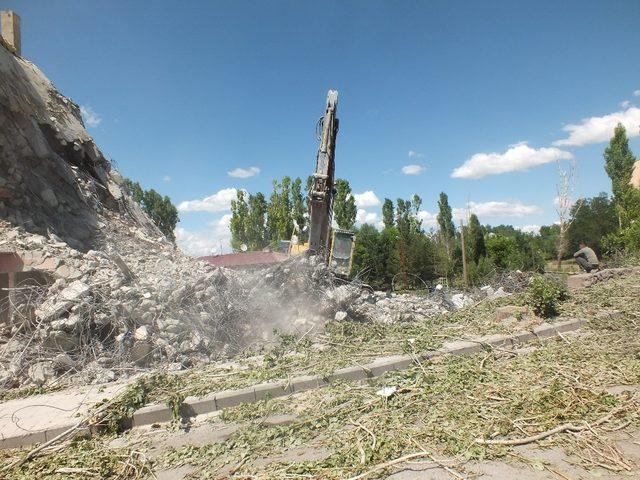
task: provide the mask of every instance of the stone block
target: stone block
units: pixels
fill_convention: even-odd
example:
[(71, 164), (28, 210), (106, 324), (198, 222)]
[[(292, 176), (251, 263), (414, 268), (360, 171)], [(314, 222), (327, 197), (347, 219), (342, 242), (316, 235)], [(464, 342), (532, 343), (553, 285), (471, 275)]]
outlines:
[[(76, 425), (76, 422), (65, 426), (49, 429), (44, 432), (45, 433), (46, 441), (50, 441), (58, 436)], [(66, 438), (85, 437), (90, 437), (91, 433), (89, 428), (84, 427), (76, 430)]]
[(293, 378), (290, 382), (290, 385), (294, 393), (317, 388), (327, 385), (329, 383), (322, 376), (318, 375), (306, 375)]
[(290, 385), (286, 384), (283, 382), (270, 382), (257, 385), (253, 388), (255, 395), (257, 401), (267, 398), (272, 398), (289, 395), (294, 392)]
[(559, 333), (574, 331), (580, 329), (583, 324), (585, 323), (584, 320), (578, 319), (569, 320), (553, 324), (553, 326), (557, 332), (561, 332)]
[(523, 343), (533, 341), (537, 339), (537, 336), (532, 332), (523, 331), (517, 333), (513, 335), (512, 336), (513, 341), (516, 342)]
[(398, 355), (396, 356), (384, 357), (364, 366), (370, 371), (370, 376), (377, 377), (389, 371), (400, 370), (407, 368), (413, 361), (409, 355)]
[(575, 292), (584, 288), (588, 285), (590, 280), (591, 280), (592, 274), (586, 274), (569, 275), (566, 280), (567, 284), (567, 288), (571, 291)]
[(556, 335), (556, 331), (553, 325), (546, 323), (544, 323), (534, 328), (533, 333), (540, 339), (549, 338)]
[(362, 367), (359, 366), (349, 367), (338, 369), (328, 378), (332, 381), (336, 379), (350, 381), (358, 381), (363, 380), (370, 377), (367, 373)]
[(476, 353), (482, 351), (482, 345), (475, 341), (453, 341), (451, 342), (446, 342), (443, 346), (441, 350), (442, 352), (453, 355), (463, 355)]
[(33, 432), (25, 433), (15, 436), (4, 438), (0, 438), (0, 449), (6, 449), (19, 448), (25, 446), (32, 445), (38, 443), (42, 443), (46, 441), (46, 436), (44, 431), (39, 432)]
[(509, 346), (513, 342), (510, 336), (502, 334), (495, 334), (483, 336), (478, 338), (477, 341), (483, 344), (495, 347)]
[(252, 403), (256, 401), (256, 395), (253, 387), (248, 387), (248, 388), (237, 390), (224, 391), (215, 394), (215, 403), (218, 410), (225, 408), (233, 407), (245, 403)]
[(135, 427), (157, 423), (169, 422), (173, 420), (173, 415), (171, 409), (166, 405), (155, 404), (143, 407), (134, 412), (131, 423), (132, 427)]
[(201, 397), (196, 397), (190, 396), (185, 399), (181, 408), (181, 414), (185, 417), (191, 417), (199, 415), (206, 414), (216, 411), (217, 407), (215, 398), (216, 394), (211, 394)]

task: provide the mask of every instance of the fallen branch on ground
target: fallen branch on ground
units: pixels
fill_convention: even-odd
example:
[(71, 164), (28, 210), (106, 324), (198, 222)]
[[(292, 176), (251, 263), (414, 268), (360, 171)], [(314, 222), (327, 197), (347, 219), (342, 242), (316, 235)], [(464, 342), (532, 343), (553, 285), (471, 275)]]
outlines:
[(558, 433), (568, 432), (578, 432), (592, 428), (593, 426), (597, 426), (611, 419), (616, 414), (625, 408), (627, 406), (616, 408), (606, 415), (597, 420), (592, 424), (576, 425), (569, 423), (563, 424), (539, 434), (519, 439), (486, 440), (486, 439), (477, 438), (475, 442), (480, 444), (487, 445), (518, 446), (523, 445), (541, 440)]

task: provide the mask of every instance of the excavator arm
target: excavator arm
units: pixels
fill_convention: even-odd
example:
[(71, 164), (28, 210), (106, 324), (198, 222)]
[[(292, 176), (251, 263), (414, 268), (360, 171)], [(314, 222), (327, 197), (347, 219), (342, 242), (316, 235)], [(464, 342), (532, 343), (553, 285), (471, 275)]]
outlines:
[(330, 230), (332, 221), (333, 191), (335, 163), (334, 164), (335, 145), (340, 122), (336, 116), (337, 108), (338, 92), (334, 90), (329, 90), (327, 97), (326, 112), (319, 122), (320, 130), (320, 144), (317, 156), (316, 167), (313, 177), (313, 181), (309, 197), (310, 220), (309, 237), (309, 250), (313, 253), (321, 255), (328, 259), (329, 252)]

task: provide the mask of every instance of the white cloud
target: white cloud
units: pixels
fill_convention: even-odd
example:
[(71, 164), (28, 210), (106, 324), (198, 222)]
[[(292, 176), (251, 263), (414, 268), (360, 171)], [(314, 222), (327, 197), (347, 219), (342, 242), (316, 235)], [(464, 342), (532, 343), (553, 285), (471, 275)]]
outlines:
[(352, 195), (354, 196), (355, 202), (358, 207), (362, 208), (380, 205), (380, 201), (373, 191), (369, 190), (362, 193)]
[(163, 181), (169, 183), (167, 182), (171, 182), (172, 178), (170, 177), (172, 176), (166, 175), (163, 177)]
[(615, 127), (619, 123), (623, 124), (627, 131), (628, 137), (634, 137), (639, 135), (638, 128), (640, 124), (640, 108), (636, 107), (630, 107), (625, 110), (608, 114), (598, 117), (583, 118), (580, 124), (570, 124), (565, 126), (563, 130), (569, 133), (569, 138), (559, 140), (553, 143), (558, 146), (580, 146), (593, 143), (608, 141), (613, 135)]
[(254, 166), (247, 168), (236, 168), (226, 173), (230, 176), (238, 178), (248, 178), (260, 174), (260, 168)]
[(479, 179), (489, 175), (500, 174), (509, 172), (525, 170), (529, 168), (562, 159), (572, 159), (572, 154), (554, 147), (536, 149), (531, 147), (525, 142), (521, 142), (509, 147), (505, 153), (476, 153), (462, 165), (452, 172), (451, 177), (458, 178)]
[(375, 212), (368, 212), (363, 209), (357, 209), (356, 221), (361, 224), (367, 223), (368, 224), (375, 225), (378, 221), (378, 214)]
[(631, 106), (631, 102), (629, 100), (625, 100), (620, 103), (620, 107), (626, 109)]
[(86, 126), (90, 128), (97, 127), (102, 121), (101, 116), (96, 113), (91, 106), (87, 106), (81, 105), (80, 108), (81, 115)]
[(633, 92), (634, 96), (640, 96), (640, 90), (636, 90)]
[(524, 233), (532, 233), (530, 234), (538, 235), (540, 232), (541, 225), (523, 225), (525, 226), (514, 227)]
[(231, 201), (235, 199), (237, 194), (237, 188), (225, 188), (203, 199), (198, 199), (181, 202), (178, 206), (178, 210), (184, 212), (200, 211), (215, 212), (219, 212), (231, 209), (230, 208)]
[(423, 227), (435, 227), (437, 224), (437, 214), (429, 212), (425, 210), (420, 210), (417, 214), (418, 219), (422, 220)]
[(414, 164), (410, 164), (402, 167), (402, 172), (406, 175), (417, 175), (421, 174), (424, 170), (425, 168), (421, 165)]
[(230, 237), (229, 225), (231, 218), (231, 214), (225, 214), (219, 219), (211, 224), (212, 228), (207, 230), (193, 232), (180, 227), (175, 228), (176, 241), (180, 249), (188, 255), (195, 256), (201, 256), (224, 253), (230, 251)]
[(421, 153), (414, 150), (409, 150), (408, 153), (408, 157), (413, 158), (421, 158), (425, 156)]
[(468, 212), (476, 214), (482, 222), (483, 218), (497, 217), (522, 217), (541, 213), (542, 211), (537, 205), (526, 205), (518, 201), (509, 202), (497, 201), (482, 202), (478, 203), (472, 201), (468, 203), (468, 208), (453, 208), (453, 214), (456, 219), (466, 219)]

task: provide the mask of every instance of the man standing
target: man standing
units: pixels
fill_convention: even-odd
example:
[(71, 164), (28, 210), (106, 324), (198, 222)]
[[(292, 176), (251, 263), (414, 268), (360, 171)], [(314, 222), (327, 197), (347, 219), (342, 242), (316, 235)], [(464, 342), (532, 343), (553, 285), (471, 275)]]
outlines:
[(599, 261), (594, 251), (583, 242), (579, 242), (580, 249), (573, 255), (580, 267), (588, 273), (594, 269), (598, 269), (599, 265)]

